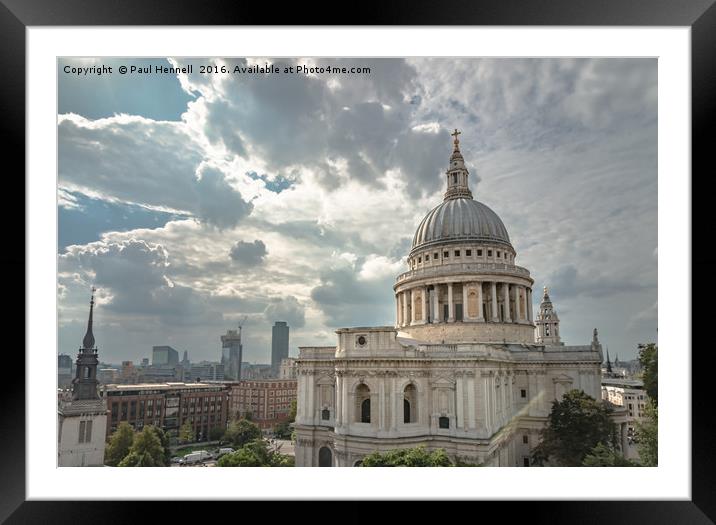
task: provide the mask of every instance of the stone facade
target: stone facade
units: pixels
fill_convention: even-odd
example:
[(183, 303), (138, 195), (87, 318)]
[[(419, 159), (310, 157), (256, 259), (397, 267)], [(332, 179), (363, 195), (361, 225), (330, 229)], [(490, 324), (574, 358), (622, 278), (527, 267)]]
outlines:
[(472, 198), (456, 132), (454, 150), (450, 158), (444, 203), (429, 212), (418, 228), (407, 261), (408, 271), (398, 276), (394, 289), (396, 302), (395, 326), (346, 328), (338, 330), (336, 347), (301, 347), (297, 362), (298, 392), (296, 466), (354, 466), (370, 452), (425, 445), (429, 450), (443, 448), (451, 457), (486, 466), (526, 466), (554, 401), (571, 389), (580, 389), (596, 399), (601, 398), (601, 347), (595, 330), (592, 343), (584, 346), (564, 346), (558, 338), (558, 318), (550, 316), (550, 336), (538, 341), (533, 313), (532, 279), (528, 270), (515, 265), (516, 254), (503, 223), (492, 210)]

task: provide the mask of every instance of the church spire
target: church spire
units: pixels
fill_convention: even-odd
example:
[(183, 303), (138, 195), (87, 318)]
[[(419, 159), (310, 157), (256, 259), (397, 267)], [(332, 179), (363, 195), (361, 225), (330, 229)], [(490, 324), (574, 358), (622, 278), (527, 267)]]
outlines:
[(537, 342), (546, 345), (562, 345), (561, 339), (559, 333), (559, 319), (548, 294), (547, 286), (543, 287), (543, 297), (539, 307), (539, 312), (535, 320), (535, 324), (537, 328)]
[(72, 400), (95, 400), (99, 399), (98, 390), (99, 383), (96, 376), (97, 368), (99, 363), (96, 349), (94, 336), (92, 331), (93, 321), (94, 293), (96, 290), (93, 286), (90, 304), (90, 309), (86, 334), (83, 339), (82, 346), (79, 350), (76, 362), (76, 375), (72, 382), (73, 388)]
[(454, 137), (453, 143), (454, 147), (449, 162), (449, 167), (446, 173), (447, 177), (447, 190), (444, 196), (445, 200), (460, 198), (465, 198), (472, 199), (473, 197), (468, 185), (468, 171), (465, 166), (464, 160), (459, 147), (459, 141), (458, 136), (462, 133), (456, 129), (451, 135)]
[(93, 350), (95, 343), (95, 341), (92, 329), (93, 321), (94, 292), (97, 290), (92, 286), (92, 294), (90, 304), (90, 309), (88, 321), (87, 330), (85, 335), (83, 339), (83, 350)]
[(606, 364), (607, 373), (611, 374), (612, 372), (612, 368), (609, 356), (608, 347), (607, 348), (607, 366)]

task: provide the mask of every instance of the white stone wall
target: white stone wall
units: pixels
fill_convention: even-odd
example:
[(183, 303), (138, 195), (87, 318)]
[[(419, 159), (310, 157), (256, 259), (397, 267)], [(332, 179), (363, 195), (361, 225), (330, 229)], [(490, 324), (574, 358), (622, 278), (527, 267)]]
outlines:
[[(63, 467), (103, 466), (104, 462), (106, 431), (106, 418), (106, 414), (92, 414), (65, 416), (60, 415), (59, 420), (58, 466)], [(85, 443), (80, 443), (79, 433), (80, 425), (83, 422), (92, 421), (91, 441)]]

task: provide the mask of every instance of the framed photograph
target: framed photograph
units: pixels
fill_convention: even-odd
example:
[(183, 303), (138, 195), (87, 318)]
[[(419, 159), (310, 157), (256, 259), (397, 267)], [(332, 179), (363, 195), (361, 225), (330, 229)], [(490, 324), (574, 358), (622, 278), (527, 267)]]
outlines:
[[(7, 75), (4, 111), (11, 151), (23, 151), (26, 194), (26, 327), (24, 372), (9, 373), (7, 413), (17, 431), (3, 436), (6, 458), (1, 514), (8, 522), (131, 519), (131, 500), (523, 500), (525, 516), (542, 521), (580, 521), (709, 523), (715, 514), (711, 420), (698, 409), (709, 394), (695, 372), (711, 367), (692, 349), (691, 264), (696, 229), (711, 223), (691, 219), (692, 160), (704, 159), (713, 89), (714, 7), (693, 2), (677, 6), (557, 5), (542, 9), (506, 3), (384, 9), (343, 26), (280, 15), (282, 26), (260, 26), (263, 8), (197, 9), (142, 5), (117, 6), (3, 1), (1, 66)], [(100, 501), (88, 514), (72, 504), (78, 500)], [(709, 270), (710, 260), (698, 243), (696, 261)], [(657, 346), (662, 346), (661, 384), (657, 386)], [(588, 439), (573, 438), (584, 425), (591, 425)], [(6, 260), (7, 271), (19, 272), (20, 261)], [(369, 466), (423, 466), (428, 468), (373, 469)], [(696, 320), (709, 310), (703, 305), (692, 309)]]

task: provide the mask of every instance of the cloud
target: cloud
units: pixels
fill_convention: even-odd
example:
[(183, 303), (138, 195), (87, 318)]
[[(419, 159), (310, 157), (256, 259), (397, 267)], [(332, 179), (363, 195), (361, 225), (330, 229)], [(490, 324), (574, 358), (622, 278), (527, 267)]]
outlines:
[(77, 115), (60, 115), (58, 127), (59, 151), (59, 180), (61, 190), (75, 190), (90, 196), (142, 205), (160, 210), (190, 213), (206, 223), (219, 228), (233, 227), (251, 212), (252, 205), (243, 200), (241, 193), (228, 184), (226, 174), (206, 161), (202, 148), (192, 138), (184, 123), (156, 121), (136, 116), (123, 115), (91, 121)]
[(262, 263), (267, 253), (265, 244), (260, 240), (256, 240), (252, 243), (243, 241), (238, 241), (232, 248), (229, 254), (232, 260), (246, 266), (255, 266)]
[(294, 296), (287, 296), (282, 298), (276, 298), (272, 299), (264, 311), (264, 318), (270, 323), (277, 321), (286, 321), (291, 328), (301, 328), (305, 326), (305, 309)]

